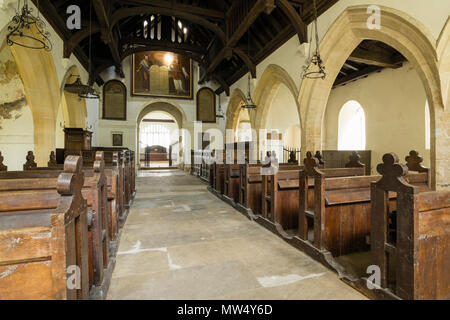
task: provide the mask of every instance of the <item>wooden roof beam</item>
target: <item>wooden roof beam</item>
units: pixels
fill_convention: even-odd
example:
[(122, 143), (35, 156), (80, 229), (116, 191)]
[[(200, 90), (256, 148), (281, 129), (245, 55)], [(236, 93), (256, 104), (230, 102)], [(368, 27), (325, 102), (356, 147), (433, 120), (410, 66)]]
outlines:
[(244, 62), (248, 69), (251, 74), (252, 78), (256, 78), (256, 66), (247, 54), (245, 54), (243, 50), (236, 48), (233, 49), (233, 50), (240, 59)]
[(375, 66), (368, 66), (368, 67), (352, 73), (346, 76), (336, 80), (333, 86), (333, 88), (338, 86), (340, 85), (344, 85), (350, 82), (366, 77), (371, 73), (379, 71), (383, 69), (383, 67)]
[(203, 8), (198, 6), (189, 5), (178, 3), (174, 3), (173, 1), (155, 0), (150, 1), (146, 0), (121, 0), (122, 3), (141, 6), (142, 5), (150, 5), (154, 7), (177, 10), (183, 12), (194, 14), (212, 20), (221, 21), (225, 21), (225, 13), (221, 11), (210, 9)]
[(110, 28), (111, 29), (121, 20), (128, 17), (135, 16), (139, 16), (142, 14), (159, 14), (165, 16), (171, 16), (183, 19), (188, 21), (202, 26), (214, 32), (218, 36), (222, 43), (226, 43), (226, 39), (225, 34), (221, 28), (217, 25), (199, 16), (178, 10), (169, 8), (165, 8), (145, 6), (140, 7), (126, 8), (120, 9), (114, 12), (111, 19)]
[[(230, 88), (226, 81), (220, 76), (220, 75), (216, 74), (212, 77), (222, 86), (216, 91), (216, 94), (220, 94), (222, 92), (225, 91), (226, 95), (229, 96), (230, 96)], [(220, 93), (217, 93), (220, 90), (219, 89), (223, 89), (220, 92)]]
[(242, 20), (235, 32), (231, 35), (226, 43), (226, 46), (219, 52), (211, 63), (210, 63), (202, 77), (200, 78), (199, 83), (203, 83), (208, 74), (212, 73), (217, 67), (225, 57), (227, 52), (232, 52), (232, 48), (236, 46), (238, 42), (258, 17), (258, 16), (264, 12), (269, 13), (275, 8), (274, 3), (275, 0), (258, 0), (255, 4), (250, 10), (246, 17)]
[(390, 55), (384, 54), (380, 52), (370, 51), (362, 49), (358, 47), (353, 51), (348, 60), (358, 63), (362, 63), (370, 65), (382, 67), (387, 68), (397, 68), (401, 67), (401, 63), (397, 62), (392, 59)]
[(304, 43), (308, 40), (307, 35), (307, 27), (305, 23), (303, 21), (299, 14), (288, 0), (276, 0), (276, 4), (284, 13), (289, 19), (295, 30), (298, 36), (300, 44)]
[(107, 44), (110, 50), (112, 57), (114, 61), (115, 65), (120, 65), (122, 61), (120, 57), (119, 48), (111, 27), (110, 16), (109, 11), (110, 1), (107, 9), (104, 3), (108, 1), (98, 0), (93, 0), (93, 6), (101, 27), (102, 40)]

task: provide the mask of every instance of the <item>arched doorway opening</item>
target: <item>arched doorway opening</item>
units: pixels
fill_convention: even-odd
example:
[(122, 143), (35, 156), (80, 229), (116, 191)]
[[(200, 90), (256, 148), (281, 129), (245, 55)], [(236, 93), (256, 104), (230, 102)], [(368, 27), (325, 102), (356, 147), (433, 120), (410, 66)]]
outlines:
[(58, 112), (56, 122), (56, 148), (64, 148), (64, 128), (78, 128), (87, 129), (86, 121), (87, 117), (87, 113), (86, 100), (81, 98), (76, 94), (71, 93), (64, 90), (65, 85), (68, 84), (74, 83), (80, 74), (78, 67), (74, 65), (69, 68), (64, 77), (60, 87), (60, 99)]
[(136, 144), (137, 156), (137, 162), (140, 169), (149, 168), (158, 168), (183, 167), (183, 155), (184, 149), (182, 135), (182, 129), (186, 119), (184, 112), (180, 107), (168, 102), (159, 101), (143, 107), (137, 119), (137, 140)]
[[(328, 100), (335, 80), (342, 66), (357, 46), (364, 40), (369, 39), (383, 42), (401, 53), (409, 62), (418, 75), (425, 90), (426, 98), (430, 106), (431, 124), (431, 157), (432, 184), (434, 188), (446, 181), (437, 181), (436, 171), (445, 166), (445, 162), (438, 158), (439, 148), (437, 141), (436, 132), (443, 125), (441, 120), (436, 116), (443, 108), (435, 42), (426, 31), (426, 27), (403, 12), (389, 8), (381, 6), (381, 29), (367, 29), (367, 6), (353, 6), (346, 9), (330, 28), (320, 44), (321, 54), (328, 73), (326, 80), (306, 80), (302, 82), (298, 101), (300, 106), (300, 115), (304, 124), (302, 138), (302, 151), (313, 150), (321, 150), (324, 136), (323, 123)], [(386, 109), (387, 117), (390, 111)]]
[(242, 114), (242, 107), (245, 103), (246, 99), (245, 94), (239, 89), (235, 89), (232, 93), (227, 107), (226, 118), (226, 130), (233, 130), (234, 135), (236, 138), (236, 132), (238, 128), (238, 124), (240, 119), (241, 119), (241, 115), (245, 116), (245, 114)]
[(235, 140), (236, 142), (240, 142), (253, 141), (252, 127), (249, 112), (247, 109), (242, 109), (241, 107), (241, 111), (239, 113), (238, 121), (236, 127), (235, 136)]
[[(288, 149), (285, 139), (289, 128), (293, 126), (301, 127), (301, 122), (298, 110), (298, 106), (297, 102), (298, 92), (294, 81), (284, 69), (276, 65), (269, 65), (264, 72), (259, 82), (254, 94), (256, 104), (258, 108), (253, 118), (254, 127), (258, 130), (264, 130), (258, 132), (259, 146), (259, 154), (261, 158), (267, 151), (275, 151), (280, 162), (287, 162), (289, 157), (288, 153), (283, 151)], [(301, 147), (299, 145), (295, 145), (293, 149)], [(299, 160), (301, 154), (296, 154)]]

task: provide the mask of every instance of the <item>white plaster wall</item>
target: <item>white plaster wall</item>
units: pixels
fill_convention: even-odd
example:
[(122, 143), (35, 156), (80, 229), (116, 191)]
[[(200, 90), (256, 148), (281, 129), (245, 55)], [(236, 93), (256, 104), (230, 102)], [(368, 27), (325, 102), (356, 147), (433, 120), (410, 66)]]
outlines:
[(285, 131), (283, 139), (284, 141), (284, 145), (291, 148), (295, 148), (300, 149), (301, 145), (301, 130), (300, 125), (296, 124), (298, 125), (293, 125), (287, 128)]
[(32, 113), (30, 107), (26, 105), (20, 111), (21, 115), (18, 119), (3, 120), (1, 124), (2, 128), (0, 131), (0, 151), (2, 152), (4, 159), (4, 164), (8, 167), (8, 171), (12, 171), (23, 170), (23, 165), (26, 161), (26, 156), (28, 151), (34, 151), (34, 129)]
[(402, 163), (409, 151), (415, 149), (424, 157), (424, 166), (430, 166), (430, 150), (426, 150), (425, 125), (425, 114), (426, 96), (424, 88), (416, 72), (409, 63), (405, 63), (403, 67), (398, 69), (386, 69), (381, 72), (370, 75), (364, 79), (333, 89), (328, 102), (324, 122), (324, 150), (338, 150), (338, 119), (341, 108), (348, 100), (357, 100), (364, 110), (366, 119), (366, 150), (372, 150), (372, 172), (375, 173), (377, 164), (381, 162), (382, 155), (388, 152), (394, 152), (398, 154)]
[(286, 130), (291, 126), (300, 124), (296, 102), (294, 97), (289, 89), (284, 85), (280, 85), (280, 86), (271, 104), (266, 125), (266, 128), (275, 129), (279, 130), (279, 132), (284, 134)]

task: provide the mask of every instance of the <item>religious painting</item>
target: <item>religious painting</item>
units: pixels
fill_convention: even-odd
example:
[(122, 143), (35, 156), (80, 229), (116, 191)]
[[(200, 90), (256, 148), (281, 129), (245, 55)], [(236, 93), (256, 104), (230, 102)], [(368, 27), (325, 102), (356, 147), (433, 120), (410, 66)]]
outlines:
[(208, 123), (216, 123), (216, 97), (215, 93), (212, 89), (208, 88), (201, 88), (197, 94), (197, 121)]
[(183, 99), (192, 99), (193, 83), (192, 60), (181, 55), (175, 53), (160, 51), (145, 51), (133, 55), (132, 60), (132, 95), (142, 96), (165, 97)]
[(113, 140), (113, 146), (116, 147), (122, 147), (123, 145), (123, 134), (112, 134)]
[(114, 120), (121, 120), (126, 121), (126, 109), (127, 98), (126, 87), (121, 81), (115, 80), (111, 80), (106, 83), (103, 88), (103, 119)]

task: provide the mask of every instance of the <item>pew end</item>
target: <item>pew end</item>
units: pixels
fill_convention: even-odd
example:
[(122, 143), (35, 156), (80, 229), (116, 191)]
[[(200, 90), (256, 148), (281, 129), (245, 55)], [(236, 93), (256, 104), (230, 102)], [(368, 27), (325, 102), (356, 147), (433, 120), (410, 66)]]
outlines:
[[(88, 272), (87, 220), (87, 208), (86, 203), (81, 194), (84, 178), (81, 168), (81, 157), (71, 157), (66, 160), (64, 172), (59, 175), (56, 186), (56, 190), (24, 191), (30, 195), (38, 193), (38, 197), (19, 203), (14, 201), (21, 192), (4, 192), (6, 183), (15, 184), (14, 180), (2, 180), (2, 191), (0, 191), (0, 275), (0, 297), (7, 300), (12, 299), (89, 299)], [(74, 287), (69, 286), (71, 271), (80, 278), (75, 278)]]

